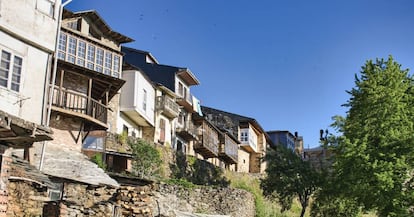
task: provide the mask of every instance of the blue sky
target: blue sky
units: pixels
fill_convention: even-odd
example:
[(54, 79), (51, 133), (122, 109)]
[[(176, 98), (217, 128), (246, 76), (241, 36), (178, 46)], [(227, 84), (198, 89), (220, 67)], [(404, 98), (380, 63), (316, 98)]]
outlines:
[(95, 9), (114, 30), (135, 39), (133, 43), (124, 45), (151, 52), (160, 63), (175, 66), (188, 67), (200, 81), (201, 85), (192, 87), (191, 91), (199, 99), (203, 105), (255, 118), (265, 130), (282, 130), (297, 131), (304, 137), (305, 147), (313, 147), (319, 145), (319, 129), (326, 129), (332, 122), (331, 117), (335, 115), (345, 115), (347, 108), (341, 107), (350, 97), (346, 92), (354, 86), (354, 76), (368, 59), (386, 58), (390, 55), (405, 68), (413, 69), (414, 63), (414, 0), (358, 0), (344, 1), (322, 0), (260, 0), (256, 1), (236, 0), (120, 0), (116, 1), (104, 0), (74, 0), (66, 7), (73, 11)]

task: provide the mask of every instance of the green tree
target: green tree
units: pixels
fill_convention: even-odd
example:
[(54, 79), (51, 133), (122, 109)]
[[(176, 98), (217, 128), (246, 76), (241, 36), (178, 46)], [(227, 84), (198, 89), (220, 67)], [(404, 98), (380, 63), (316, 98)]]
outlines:
[(160, 152), (152, 145), (145, 141), (140, 139), (135, 143), (130, 143), (131, 149), (132, 149), (133, 161), (132, 166), (133, 164), (133, 169), (139, 177), (144, 178), (150, 178), (154, 176), (159, 174), (160, 167), (162, 162)]
[(282, 212), (290, 209), (294, 198), (298, 198), (302, 208), (300, 217), (303, 217), (309, 204), (309, 200), (313, 192), (317, 189), (319, 181), (319, 173), (311, 167), (310, 163), (301, 159), (296, 153), (280, 145), (273, 149), (269, 149), (265, 157), (268, 166), (266, 170), (266, 177), (261, 180), (261, 187), (263, 190), (264, 195), (268, 196), (271, 198), (276, 198), (282, 206)]
[(363, 66), (359, 76), (355, 74), (355, 87), (348, 92), (351, 96), (345, 106), (349, 108), (345, 119), (340, 127), (343, 135), (338, 145), (334, 167), (341, 195), (346, 198), (354, 200), (366, 210), (376, 210), (379, 216), (409, 216), (408, 211), (410, 206), (414, 205), (414, 198), (413, 183), (410, 174), (413, 170), (414, 144), (414, 92), (412, 76), (408, 75), (408, 70), (403, 70), (399, 64), (390, 56), (388, 60), (378, 59), (374, 62), (370, 60)]

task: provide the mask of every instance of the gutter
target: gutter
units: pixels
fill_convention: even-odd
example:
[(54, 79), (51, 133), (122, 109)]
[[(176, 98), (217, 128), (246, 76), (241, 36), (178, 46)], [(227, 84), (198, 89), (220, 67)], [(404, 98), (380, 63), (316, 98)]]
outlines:
[[(63, 8), (71, 2), (73, 1), (71, 0), (67, 0), (67, 1), (61, 4), (59, 8), (57, 32), (56, 36), (56, 40), (54, 54), (54, 63), (53, 67), (51, 85), (49, 89), (50, 93), (49, 94), (49, 99), (47, 113), (46, 120), (46, 124), (45, 122), (46, 127), (49, 127), (50, 121), (51, 111), (53, 96), (53, 91), (55, 84), (57, 68), (57, 63), (58, 59), (57, 56), (60, 36), (61, 34), (61, 25), (63, 12)], [(46, 146), (47, 142), (45, 141), (44, 141), (42, 146), (41, 157), (39, 165), (39, 170), (42, 171), (43, 169), (43, 165)], [(49, 86), (49, 84), (46, 85)]]

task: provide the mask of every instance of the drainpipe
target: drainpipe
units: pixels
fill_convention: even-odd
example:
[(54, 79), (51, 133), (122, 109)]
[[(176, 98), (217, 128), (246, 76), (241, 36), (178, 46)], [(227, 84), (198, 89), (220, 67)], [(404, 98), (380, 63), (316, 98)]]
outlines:
[[(61, 30), (61, 25), (63, 10), (64, 7), (69, 4), (72, 0), (67, 0), (67, 1), (61, 4), (59, 8), (58, 21), (56, 39), (54, 54), (54, 59), (51, 84), (49, 91), (49, 99), (47, 113), (45, 126), (46, 125), (48, 128), (50, 123), (51, 109), (53, 97), (53, 91), (55, 84), (57, 70), (57, 66), (58, 56), (57, 58), (59, 42)], [(42, 146), (41, 157), (39, 165), (39, 170), (42, 171), (45, 152), (47, 142), (45, 141), (44, 141)]]

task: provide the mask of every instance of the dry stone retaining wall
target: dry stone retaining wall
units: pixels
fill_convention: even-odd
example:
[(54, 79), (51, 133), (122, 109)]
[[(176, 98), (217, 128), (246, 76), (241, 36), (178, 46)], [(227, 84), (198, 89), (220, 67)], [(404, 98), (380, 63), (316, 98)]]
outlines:
[(180, 211), (194, 213), (214, 214), (221, 215), (227, 215), (235, 217), (255, 217), (255, 208), (253, 195), (246, 191), (238, 189), (226, 188), (203, 187), (193, 188), (183, 188), (185, 187), (175, 185), (159, 184), (155, 190), (154, 188), (154, 197), (153, 204), (155, 216), (167, 216), (176, 217), (176, 211)]
[(40, 190), (30, 182), (20, 181), (16, 181), (9, 184), (9, 193), (8, 216), (39, 216), (50, 217), (54, 216), (69, 217), (94, 216), (109, 217), (133, 216), (142, 217), (151, 217), (155, 216), (164, 217), (179, 217), (181, 212), (192, 213), (198, 213), (214, 215), (223, 215), (235, 217), (253, 217), (255, 214), (254, 199), (251, 194), (243, 190), (228, 188), (200, 187), (192, 188), (186, 188), (182, 186), (165, 184), (163, 183), (140, 186), (122, 186), (116, 189), (111, 187), (95, 186), (79, 183), (65, 183), (63, 196), (61, 201), (48, 202), (47, 191)]

